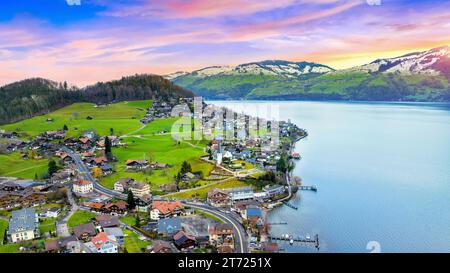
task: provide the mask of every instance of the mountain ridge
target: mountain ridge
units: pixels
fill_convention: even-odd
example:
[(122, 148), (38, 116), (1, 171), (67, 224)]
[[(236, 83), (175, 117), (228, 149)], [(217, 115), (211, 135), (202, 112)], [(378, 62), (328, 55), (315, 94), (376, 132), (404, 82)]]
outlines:
[(174, 83), (189, 89), (208, 99), (305, 99), (320, 100), (324, 99), (343, 100), (437, 101), (448, 101), (450, 74), (450, 47), (442, 46), (425, 51), (413, 52), (392, 58), (377, 59), (367, 64), (346, 69), (337, 70), (325, 65), (311, 62), (295, 62), (280, 60), (269, 60), (258, 62), (254, 62), (232, 66), (217, 66), (207, 67), (189, 72), (183, 72), (177, 77), (170, 78)]

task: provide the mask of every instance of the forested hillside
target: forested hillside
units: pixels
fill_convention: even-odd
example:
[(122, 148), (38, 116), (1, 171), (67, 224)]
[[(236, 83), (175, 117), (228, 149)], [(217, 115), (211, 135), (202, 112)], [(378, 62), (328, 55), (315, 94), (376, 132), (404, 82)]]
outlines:
[(14, 122), (41, 114), (47, 113), (76, 102), (91, 102), (100, 104), (105, 103), (129, 100), (139, 100), (160, 98), (162, 99), (184, 97), (191, 97), (195, 94), (183, 88), (182, 88), (159, 76), (155, 75), (135, 75), (118, 80), (97, 84), (80, 89), (75, 87), (68, 87), (67, 83), (58, 83), (46, 79), (36, 78), (24, 80), (0, 87), (0, 124), (5, 124)]

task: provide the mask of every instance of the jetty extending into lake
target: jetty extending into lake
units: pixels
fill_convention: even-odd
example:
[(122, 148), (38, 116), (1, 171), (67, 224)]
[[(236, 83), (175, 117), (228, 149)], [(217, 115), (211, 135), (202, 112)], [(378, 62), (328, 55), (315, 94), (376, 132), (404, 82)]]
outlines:
[(285, 234), (287, 235), (275, 236), (269, 236), (269, 239), (273, 241), (285, 241), (290, 243), (291, 245), (295, 243), (300, 243), (313, 244), (316, 249), (319, 250), (320, 246), (319, 236), (317, 233), (314, 237), (304, 236), (296, 236)]

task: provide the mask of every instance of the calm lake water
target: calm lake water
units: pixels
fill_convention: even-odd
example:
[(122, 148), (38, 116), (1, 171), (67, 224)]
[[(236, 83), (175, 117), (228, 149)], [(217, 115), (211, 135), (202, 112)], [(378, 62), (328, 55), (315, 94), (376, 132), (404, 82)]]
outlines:
[[(289, 119), (308, 131), (309, 136), (296, 144), (296, 150), (302, 154), (302, 161), (297, 161), (294, 174), (302, 177), (304, 185), (317, 185), (318, 193), (302, 191), (290, 202), (299, 207), (298, 211), (285, 206), (274, 209), (269, 216), (270, 222), (288, 222), (288, 225), (272, 226), (272, 235), (286, 234), (307, 235), (319, 234), (321, 245), (320, 252), (369, 252), (366, 245), (371, 241), (379, 242), (382, 252), (450, 252), (450, 106), (441, 104), (397, 103), (354, 103), (332, 102), (213, 101), (211, 103), (255, 115), (259, 112), (255, 106), (279, 106), (281, 119)], [(318, 252), (314, 248), (298, 245), (281, 244), (285, 252)]]

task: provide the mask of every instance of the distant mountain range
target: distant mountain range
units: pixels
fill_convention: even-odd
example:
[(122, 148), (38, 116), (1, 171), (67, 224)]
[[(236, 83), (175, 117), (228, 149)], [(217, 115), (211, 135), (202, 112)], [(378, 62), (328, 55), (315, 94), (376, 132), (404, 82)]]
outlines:
[(325, 65), (308, 62), (294, 62), (279, 60), (274, 60), (250, 63), (233, 66), (213, 66), (190, 72), (178, 72), (163, 76), (176, 84), (186, 88), (208, 99), (288, 99), (337, 100), (356, 100), (415, 101), (450, 101), (450, 49), (447, 45), (422, 52), (416, 52), (393, 58), (379, 59), (365, 65), (342, 70), (337, 70)]

